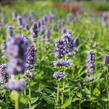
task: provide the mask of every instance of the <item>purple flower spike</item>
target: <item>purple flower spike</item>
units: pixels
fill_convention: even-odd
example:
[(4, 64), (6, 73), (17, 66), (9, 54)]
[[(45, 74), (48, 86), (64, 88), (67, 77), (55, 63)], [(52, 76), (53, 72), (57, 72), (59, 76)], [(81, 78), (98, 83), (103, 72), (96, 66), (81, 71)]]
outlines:
[(86, 67), (87, 65), (87, 71), (86, 72), (90, 74), (96, 73), (95, 72), (95, 63), (94, 65), (95, 61), (95, 51), (93, 50), (88, 51), (88, 52), (87, 56), (88, 54), (87, 58), (86, 63), (87, 61)]
[(50, 32), (48, 28), (45, 28), (44, 35), (44, 40), (48, 42), (50, 37)]
[(93, 50), (89, 50), (88, 53), (87, 62), (94, 63), (95, 61), (95, 51)]
[(103, 21), (106, 22), (107, 22), (108, 18), (108, 13), (106, 12), (104, 12), (102, 16)]
[(12, 16), (12, 20), (15, 21), (16, 21), (17, 17), (17, 12), (15, 11), (13, 11)]
[(104, 65), (109, 65), (109, 55), (107, 54), (105, 54), (104, 57)]
[(7, 53), (8, 63), (7, 72), (9, 75), (13, 74), (17, 75), (15, 74), (23, 74), (25, 69), (26, 59), (26, 53), (28, 46), (28, 40), (22, 35), (16, 35), (10, 39), (7, 43)]
[(56, 40), (55, 42), (54, 49), (54, 53), (56, 58), (62, 58), (65, 54), (66, 51), (64, 41), (60, 39), (61, 40)]
[(2, 45), (2, 53), (6, 53), (6, 47), (7, 49), (6, 41), (3, 41), (1, 45)]
[(66, 33), (67, 33), (67, 29), (65, 28), (63, 28), (61, 33), (62, 35)]
[(77, 84), (80, 88), (81, 87), (83, 86), (83, 82), (77, 82)]
[(15, 36), (14, 35), (13, 31), (14, 27), (12, 26), (8, 26), (6, 31), (8, 39), (11, 37)]
[(17, 22), (18, 26), (22, 26), (23, 25), (23, 21), (22, 16), (18, 16), (17, 18)]
[(69, 33), (71, 32), (67, 30), (67, 32), (62, 35), (62, 39), (65, 44), (66, 51), (67, 55), (68, 53), (73, 51), (74, 49), (75, 51), (75, 47), (74, 40), (71, 33)]
[(32, 34), (32, 35), (37, 37), (38, 35), (39, 30), (38, 25), (38, 23), (36, 22), (34, 23), (33, 24), (30, 30), (30, 31)]
[(68, 15), (67, 13), (66, 20), (68, 22), (70, 22), (72, 19), (72, 14), (70, 12)]
[(32, 45), (29, 45), (27, 49), (26, 56), (27, 56), (26, 63), (26, 69), (28, 69), (29, 70), (33, 68), (35, 63), (36, 63), (35, 58), (36, 53), (37, 49), (34, 49), (36, 48)]

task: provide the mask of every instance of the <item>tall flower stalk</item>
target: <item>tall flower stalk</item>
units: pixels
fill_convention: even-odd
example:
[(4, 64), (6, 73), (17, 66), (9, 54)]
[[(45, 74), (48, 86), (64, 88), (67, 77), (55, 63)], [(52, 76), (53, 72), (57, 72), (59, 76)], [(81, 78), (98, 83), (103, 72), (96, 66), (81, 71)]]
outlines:
[(12, 90), (12, 93), (14, 90), (16, 94), (15, 95), (15, 109), (19, 109), (20, 105), (19, 107), (20, 93), (20, 91), (23, 91), (27, 83), (26, 83), (24, 79), (19, 76), (23, 74), (24, 74), (26, 66), (26, 55), (25, 55), (27, 50), (28, 44), (28, 40), (24, 39), (27, 37), (23, 37), (25, 36), (18, 34), (20, 35), (14, 35), (14, 37), (11, 37), (10, 40), (7, 40), (7, 50), (6, 48), (7, 53), (7, 57), (8, 61), (7, 66), (7, 72), (9, 76), (10, 77), (8, 81), (4, 86), (4, 88), (6, 88)]
[(104, 64), (106, 68), (106, 72), (105, 76), (106, 82), (106, 89), (107, 95), (106, 93), (107, 97), (107, 109), (109, 108), (109, 78), (108, 80), (109, 72), (108, 68), (109, 62), (109, 55), (107, 54), (105, 54), (104, 57)]
[[(90, 82), (94, 80), (95, 66), (95, 51), (93, 50), (89, 50), (87, 53), (87, 58), (86, 63), (87, 61), (86, 67), (87, 65), (87, 72), (86, 70), (87, 76), (87, 81)], [(90, 89), (90, 97), (92, 97), (92, 83), (91, 82), (89, 87)]]
[[(26, 64), (26, 68), (27, 72), (23, 75), (27, 78), (28, 78), (28, 79), (30, 83), (30, 79), (34, 76), (34, 73), (31, 73), (30, 70), (34, 68), (34, 64), (36, 63), (35, 59), (36, 51), (37, 50), (34, 46), (30, 44), (27, 49), (26, 56), (27, 54)], [(31, 87), (29, 83), (29, 108), (31, 108)]]
[[(57, 109), (62, 108), (60, 109), (64, 109), (63, 105), (64, 103), (64, 92), (65, 86), (66, 74), (67, 76), (66, 71), (66, 67), (70, 66), (71, 68), (73, 64), (73, 62), (68, 60), (67, 59), (67, 54), (70, 52), (72, 52), (74, 45), (73, 40), (70, 32), (70, 35), (67, 30), (64, 32), (63, 33), (63, 37), (60, 39), (55, 41), (54, 52), (54, 54), (57, 59), (58, 60), (53, 62), (54, 66), (62, 69), (63, 67), (63, 72), (55, 72), (53, 76), (53, 77), (57, 79), (57, 95), (56, 93), (57, 97), (56, 102)], [(60, 86), (60, 85), (62, 81), (62, 86)], [(60, 92), (60, 88), (62, 89)]]

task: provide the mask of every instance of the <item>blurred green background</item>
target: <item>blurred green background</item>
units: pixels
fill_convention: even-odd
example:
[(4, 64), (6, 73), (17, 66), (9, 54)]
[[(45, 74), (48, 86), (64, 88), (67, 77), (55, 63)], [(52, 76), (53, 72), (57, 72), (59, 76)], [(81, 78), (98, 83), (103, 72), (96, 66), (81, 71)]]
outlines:
[(4, 4), (2, 5), (7, 4), (11, 2), (13, 3), (14, 1), (14, 3), (21, 2), (38, 2), (36, 1), (40, 2), (38, 1), (42, 2), (40, 1), (44, 2), (48, 1), (46, 2), (52, 2), (55, 6), (55, 4), (66, 3), (73, 4), (73, 6), (75, 1), (78, 5), (82, 5), (81, 4), (85, 6), (83, 7), (87, 7), (85, 8), (93, 10), (105, 11), (109, 11), (109, 0), (0, 0), (0, 3), (1, 5)]

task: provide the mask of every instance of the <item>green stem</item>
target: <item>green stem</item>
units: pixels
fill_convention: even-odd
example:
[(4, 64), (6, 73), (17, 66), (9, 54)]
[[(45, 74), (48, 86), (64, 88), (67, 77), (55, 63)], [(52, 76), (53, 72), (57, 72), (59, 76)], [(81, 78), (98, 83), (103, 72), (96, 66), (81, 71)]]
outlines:
[(31, 108), (31, 88), (29, 86), (29, 109)]
[(24, 90), (24, 94), (26, 97), (26, 87)]
[(59, 87), (60, 89), (59, 85), (59, 81), (57, 81), (57, 90), (56, 103), (56, 109), (59, 109), (59, 94), (60, 90)]
[(106, 85), (107, 97), (107, 109), (109, 108), (109, 93), (108, 90), (109, 92), (108, 83), (109, 83), (108, 80), (108, 72), (107, 70), (106, 79)]
[(20, 109), (19, 106), (20, 95), (17, 91), (16, 95), (15, 104), (15, 109)]
[[(92, 96), (92, 83), (90, 83), (90, 99)], [(90, 102), (90, 109), (91, 109), (91, 104), (92, 106), (91, 100)]]
[(64, 91), (65, 83), (63, 79), (63, 83), (62, 94), (62, 100), (61, 105), (63, 105), (64, 101)]

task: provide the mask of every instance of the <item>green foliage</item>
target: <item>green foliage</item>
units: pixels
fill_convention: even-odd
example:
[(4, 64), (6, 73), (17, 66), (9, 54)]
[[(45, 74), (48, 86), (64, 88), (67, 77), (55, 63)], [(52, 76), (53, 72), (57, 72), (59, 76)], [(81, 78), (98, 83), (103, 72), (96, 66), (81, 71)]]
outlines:
[[(49, 23), (45, 26), (50, 29), (51, 33), (50, 42), (47, 46), (46, 44), (47, 49), (48, 50), (44, 51), (45, 43), (40, 41), (42, 39), (43, 35), (40, 34), (37, 39), (38, 40), (37, 45), (38, 50), (36, 54), (36, 58), (37, 62), (34, 69), (31, 71), (35, 73), (35, 77), (29, 80), (28, 79), (29, 83), (25, 89), (24, 92), (21, 92), (20, 105), (21, 109), (25, 109), (28, 108), (28, 103), (31, 102), (31, 109), (54, 109), (56, 105), (57, 90), (57, 88), (59, 92), (59, 96), (58, 97), (59, 101), (59, 105), (57, 105), (63, 109), (88, 109), (90, 106), (90, 109), (106, 109), (107, 103), (108, 103), (107, 96), (106, 87), (107, 89), (106, 83), (105, 76), (107, 72), (105, 71), (108, 70), (104, 68), (103, 61), (103, 54), (108, 54), (109, 52), (109, 25), (104, 25), (101, 19), (102, 18), (97, 16), (93, 16), (86, 12), (84, 14), (80, 15), (80, 19), (81, 20), (77, 21), (72, 20), (68, 25), (65, 21), (66, 25), (65, 27), (69, 29), (73, 35), (74, 39), (80, 38), (80, 43), (75, 52), (77, 56), (73, 57), (68, 58), (74, 62), (74, 63), (73, 67), (66, 67), (61, 69), (59, 68), (54, 68), (53, 63), (56, 59), (54, 56), (54, 51), (53, 49), (55, 40), (61, 37), (61, 28), (60, 30), (52, 31), (51, 28), (51, 24)], [(48, 6), (47, 2), (36, 2), (32, 4), (29, 4), (25, 2), (21, 2), (23, 3), (17, 3), (15, 6), (11, 7), (4, 7), (6, 14), (6, 18), (7, 22), (6, 27), (2, 29), (0, 27), (0, 43), (2, 43), (6, 38), (6, 34), (5, 32), (7, 25), (12, 25), (17, 26), (16, 22), (11, 21), (11, 17), (13, 10), (17, 10), (19, 16), (20, 15), (24, 13), (30, 14), (28, 13), (33, 10), (35, 12), (35, 16), (37, 16), (37, 18), (41, 18), (44, 15), (49, 13), (50, 9), (54, 7)], [(93, 49), (96, 51), (96, 73), (92, 76), (96, 79), (92, 82), (88, 82), (86, 79), (87, 74), (86, 73), (86, 63), (87, 51)], [(10, 90), (1, 90), (0, 88), (0, 109), (12, 109), (14, 108), (14, 104), (13, 102), (15, 99), (16, 92), (10, 92)], [(59, 70), (63, 70), (64, 69), (67, 74), (66, 77), (58, 81), (58, 80), (54, 79), (53, 77), (53, 73)], [(57, 17), (58, 16), (62, 16), (62, 19), (65, 20), (66, 15), (69, 11), (54, 8)], [(109, 5), (105, 3), (102, 9), (102, 4), (100, 3), (98, 4), (92, 3), (89, 5), (95, 7), (94, 9), (108, 10)], [(14, 34), (21, 33), (29, 37), (31, 36), (29, 30), (21, 30), (15, 29)], [(6, 63), (2, 60), (2, 56), (5, 55), (0, 52), (0, 64)], [(83, 86), (81, 87), (77, 85), (78, 82), (82, 82)], [(29, 93), (29, 89), (31, 89), (31, 98), (29, 94)], [(57, 83), (59, 82), (59, 88), (58, 88), (57, 87)], [(57, 25), (57, 20), (53, 23)], [(0, 45), (0, 50), (2, 49), (2, 45)], [(61, 102), (64, 97), (64, 100), (62, 104)], [(64, 85), (64, 90), (63, 87), (63, 82), (65, 82)], [(73, 20), (75, 16), (73, 14)], [(96, 19), (92, 20), (93, 17)], [(65, 96), (62, 98), (62, 95)], [(108, 8), (104, 8), (105, 6)], [(2, 85), (1, 83), (0, 86)], [(109, 20), (108, 23), (109, 24)]]

